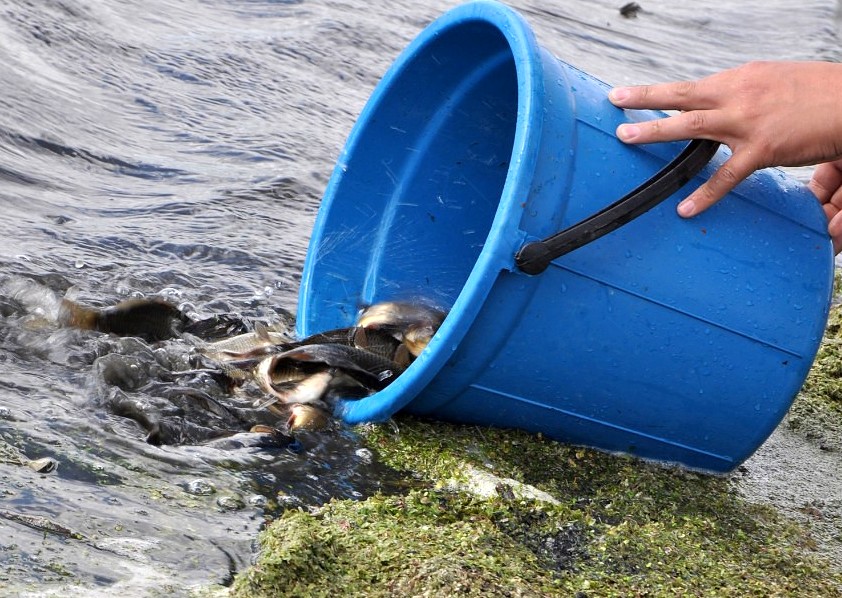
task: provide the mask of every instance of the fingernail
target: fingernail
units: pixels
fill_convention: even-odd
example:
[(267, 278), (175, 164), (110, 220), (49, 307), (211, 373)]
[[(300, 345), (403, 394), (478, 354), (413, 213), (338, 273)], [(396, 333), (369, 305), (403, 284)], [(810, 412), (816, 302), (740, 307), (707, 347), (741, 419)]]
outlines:
[(626, 100), (629, 96), (629, 92), (628, 88), (622, 87), (618, 87), (610, 90), (609, 95), (609, 100), (615, 103), (620, 102)]
[(617, 135), (619, 139), (625, 142), (630, 141), (639, 135), (640, 131), (640, 127), (636, 125), (632, 124), (622, 124), (617, 129)]
[(695, 202), (691, 199), (688, 198), (678, 204), (677, 211), (680, 216), (685, 218), (690, 217), (694, 215), (696, 210)]

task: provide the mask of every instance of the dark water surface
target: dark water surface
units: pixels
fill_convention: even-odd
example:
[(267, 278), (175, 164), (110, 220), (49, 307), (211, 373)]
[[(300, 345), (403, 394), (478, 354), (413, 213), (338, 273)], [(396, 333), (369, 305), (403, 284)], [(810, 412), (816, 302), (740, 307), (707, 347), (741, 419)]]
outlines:
[[(151, 446), (137, 423), (113, 413), (115, 395), (172, 414), (191, 391), (156, 379), (158, 369), (186, 369), (190, 347), (180, 341), (154, 345), (55, 327), (56, 299), (65, 296), (105, 306), (131, 296), (166, 296), (200, 318), (229, 311), (282, 324), (291, 320), (309, 234), (320, 197), (345, 138), (374, 85), (399, 52), (427, 23), (458, 2), (348, 2), (245, 0), (5, 0), (0, 8), (0, 433), (0, 595), (187, 594), (194, 585), (225, 582), (251, 559), (252, 543), (267, 511), (280, 504), (317, 505), (333, 497), (361, 497), (392, 488), (399, 477), (381, 467), (350, 430), (302, 434), (289, 446), (266, 449), (186, 444)], [(637, 19), (623, 19), (614, 0), (513, 1), (533, 27), (540, 42), (562, 59), (614, 85), (701, 76), (754, 58), (840, 60), (838, 3), (829, 0), (716, 2), (646, 1)], [(22, 461), (52, 455), (60, 465), (52, 474), (36, 474)]]

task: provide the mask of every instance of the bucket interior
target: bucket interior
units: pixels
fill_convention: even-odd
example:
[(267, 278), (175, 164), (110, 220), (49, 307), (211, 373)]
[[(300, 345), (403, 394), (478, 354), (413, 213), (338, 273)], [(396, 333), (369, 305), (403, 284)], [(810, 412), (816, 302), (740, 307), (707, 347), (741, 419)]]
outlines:
[(373, 94), (350, 137), (329, 184), (313, 231), (299, 299), (298, 333), (302, 335), (354, 324), (359, 308), (381, 301), (404, 300), (426, 303), (447, 310), (451, 308), (471, 275), (484, 278), (474, 270), (481, 252), (488, 244), (511, 164), (518, 122), (519, 89), (515, 53), (500, 27), (480, 18), (424, 34), (397, 61)]

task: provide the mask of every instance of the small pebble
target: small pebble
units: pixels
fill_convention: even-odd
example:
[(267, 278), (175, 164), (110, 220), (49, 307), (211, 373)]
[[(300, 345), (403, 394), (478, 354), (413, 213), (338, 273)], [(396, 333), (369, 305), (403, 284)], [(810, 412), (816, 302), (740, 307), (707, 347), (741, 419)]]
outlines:
[(27, 464), (30, 468), (39, 473), (50, 473), (56, 470), (58, 466), (58, 461), (50, 456), (29, 461)]
[(299, 498), (283, 493), (279, 492), (276, 497), (279, 506), (286, 507), (299, 507), (304, 506), (302, 502)]
[(203, 496), (214, 494), (216, 490), (213, 484), (203, 479), (196, 479), (187, 483), (185, 491), (192, 495)]
[(371, 464), (373, 460), (373, 456), (372, 451), (366, 448), (360, 448), (355, 451), (355, 455), (365, 464)]
[(248, 502), (251, 506), (258, 508), (264, 508), (268, 501), (267, 496), (256, 494), (249, 497)]
[(628, 18), (635, 18), (641, 10), (643, 8), (636, 2), (630, 2), (620, 7), (620, 13), (623, 17)]
[(218, 497), (216, 502), (219, 507), (224, 510), (229, 511), (241, 510), (246, 506), (242, 499), (236, 496), (229, 496), (222, 496)]

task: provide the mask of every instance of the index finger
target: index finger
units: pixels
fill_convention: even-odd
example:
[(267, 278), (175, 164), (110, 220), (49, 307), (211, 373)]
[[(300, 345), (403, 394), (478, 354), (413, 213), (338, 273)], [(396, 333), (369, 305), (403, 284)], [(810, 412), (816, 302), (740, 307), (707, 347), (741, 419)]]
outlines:
[(615, 87), (608, 94), (609, 99), (616, 107), (633, 109), (688, 110), (708, 109), (714, 107), (706, 98), (698, 81), (682, 81), (676, 82), (626, 87)]
[(738, 184), (754, 172), (757, 168), (749, 152), (736, 152), (717, 168), (710, 178), (679, 204), (677, 210), (680, 216), (687, 218), (692, 217), (706, 210), (728, 194)]

